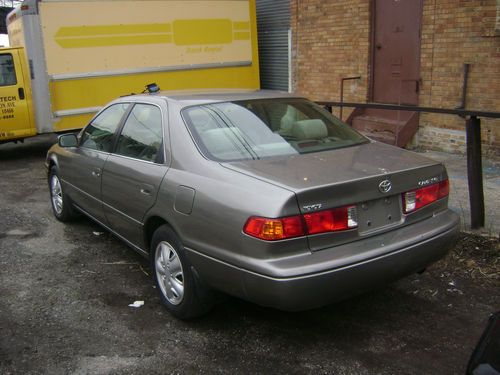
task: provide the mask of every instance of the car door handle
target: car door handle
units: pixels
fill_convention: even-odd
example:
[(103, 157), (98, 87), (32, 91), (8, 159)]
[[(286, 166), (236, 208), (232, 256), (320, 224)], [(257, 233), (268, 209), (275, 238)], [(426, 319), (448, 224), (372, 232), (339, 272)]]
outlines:
[(91, 172), (93, 177), (99, 178), (101, 175), (101, 169), (95, 169)]
[(23, 88), (21, 87), (19, 87), (18, 90), (18, 95), (20, 100), (24, 100), (25, 98), (25, 93)]
[(147, 196), (151, 196), (154, 189), (154, 187), (150, 185), (146, 184), (142, 184), (140, 188), (140, 193)]

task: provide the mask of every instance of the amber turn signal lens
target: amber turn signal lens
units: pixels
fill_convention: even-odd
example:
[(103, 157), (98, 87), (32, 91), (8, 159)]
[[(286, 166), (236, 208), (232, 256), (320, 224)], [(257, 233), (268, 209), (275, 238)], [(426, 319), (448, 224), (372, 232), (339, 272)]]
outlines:
[(279, 240), (301, 236), (305, 235), (302, 219), (300, 216), (293, 216), (279, 219), (273, 219), (258, 217), (250, 217), (244, 227), (244, 233), (254, 237), (269, 241)]

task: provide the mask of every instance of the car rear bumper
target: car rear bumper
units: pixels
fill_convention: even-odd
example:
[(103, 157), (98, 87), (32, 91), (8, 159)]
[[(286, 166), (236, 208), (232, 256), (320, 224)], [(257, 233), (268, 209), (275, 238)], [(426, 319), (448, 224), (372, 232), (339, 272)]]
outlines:
[[(409, 233), (414, 230), (413, 240), (403, 236), (393, 236), (393, 242), (382, 244), (388, 250), (381, 255), (364, 259), (350, 264), (317, 272), (287, 277), (273, 277), (254, 272), (227, 264), (188, 249), (190, 260), (202, 278), (215, 288), (258, 304), (283, 310), (296, 311), (319, 307), (361, 293), (422, 270), (432, 263), (444, 257), (456, 241), (459, 231), (459, 216), (448, 210), (439, 217), (430, 219), (405, 228)], [(381, 246), (381, 237), (387, 243), (387, 236), (375, 236), (365, 240), (364, 246)], [(341, 251), (341, 246), (351, 246), (346, 244), (330, 249), (322, 250), (320, 259), (324, 260), (329, 251)], [(423, 227), (435, 226), (430, 235), (420, 234)], [(371, 249), (367, 248), (364, 254), (371, 254)]]

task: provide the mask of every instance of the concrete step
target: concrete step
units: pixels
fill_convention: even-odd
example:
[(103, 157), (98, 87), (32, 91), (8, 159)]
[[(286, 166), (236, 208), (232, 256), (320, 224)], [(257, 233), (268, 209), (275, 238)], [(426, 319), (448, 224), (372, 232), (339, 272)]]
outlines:
[(353, 128), (370, 138), (382, 142), (400, 147), (404, 147), (411, 139), (418, 129), (418, 113), (412, 112), (406, 112), (403, 116), (391, 114), (391, 116), (385, 116), (385, 113), (376, 112), (372, 110), (353, 118), (352, 123)]
[(388, 144), (392, 145), (396, 145), (396, 138), (394, 133), (387, 131), (360, 131), (360, 133), (371, 139)]
[(406, 122), (411, 116), (413, 112), (405, 111), (389, 110), (368, 108), (364, 110), (363, 115), (371, 117), (376, 117), (389, 120), (400, 121)]
[(353, 119), (353, 128), (359, 131), (364, 135), (370, 138), (387, 144), (396, 145), (396, 137), (398, 130), (404, 126), (404, 122), (368, 115), (361, 115), (363, 116), (358, 116)]
[(353, 119), (353, 126), (356, 130), (363, 131), (386, 131), (395, 133), (396, 132), (405, 125), (405, 121), (401, 121), (389, 119), (381, 117), (366, 115), (361, 115), (363, 116), (358, 116)]

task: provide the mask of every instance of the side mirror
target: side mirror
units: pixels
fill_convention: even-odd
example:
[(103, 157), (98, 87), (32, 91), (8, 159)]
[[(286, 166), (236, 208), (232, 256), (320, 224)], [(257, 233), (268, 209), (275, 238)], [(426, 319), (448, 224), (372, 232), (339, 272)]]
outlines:
[(58, 145), (63, 148), (76, 147), (78, 146), (78, 140), (75, 134), (63, 134), (58, 137)]

